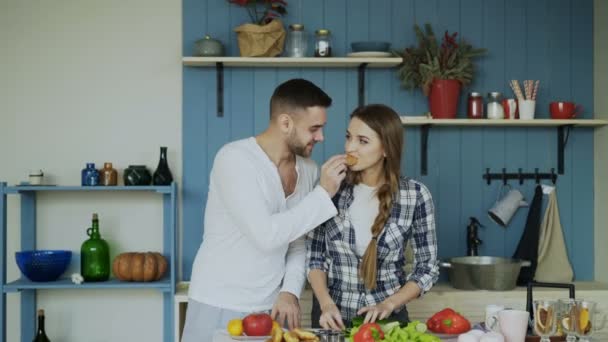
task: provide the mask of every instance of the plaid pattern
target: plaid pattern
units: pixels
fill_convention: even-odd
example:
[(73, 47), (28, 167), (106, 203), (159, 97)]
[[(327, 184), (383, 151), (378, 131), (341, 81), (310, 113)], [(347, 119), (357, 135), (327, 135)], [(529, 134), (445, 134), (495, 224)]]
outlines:
[[(324, 271), (328, 277), (327, 281), (329, 292), (341, 311), (344, 320), (349, 321), (356, 316), (356, 312), (362, 307), (379, 303), (398, 291), (408, 281), (414, 281), (425, 294), (438, 279), (437, 246), (435, 229), (434, 206), (430, 192), (423, 184), (409, 178), (401, 177), (399, 185), (399, 197), (394, 202), (389, 219), (378, 238), (377, 281), (376, 289), (368, 292), (358, 275), (358, 269), (362, 258), (356, 255), (354, 230), (349, 215), (348, 209), (353, 201), (353, 185), (343, 184), (340, 190), (333, 200), (338, 210), (338, 214), (308, 234), (307, 239), (307, 270), (316, 269)], [(404, 249), (410, 239), (414, 253), (414, 267), (412, 273), (406, 275), (404, 271), (405, 258)]]

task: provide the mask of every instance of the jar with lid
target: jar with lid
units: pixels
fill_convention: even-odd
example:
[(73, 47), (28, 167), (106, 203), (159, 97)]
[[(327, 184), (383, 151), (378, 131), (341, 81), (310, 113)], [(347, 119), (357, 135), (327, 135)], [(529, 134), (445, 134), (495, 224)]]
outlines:
[(331, 32), (326, 29), (320, 29), (315, 32), (316, 36), (315, 47), (315, 57), (331, 57), (332, 53), (331, 40)]
[(471, 92), (468, 97), (467, 112), (467, 117), (471, 119), (479, 119), (483, 118), (484, 114), (484, 106), (483, 99), (481, 93), (475, 92)]
[(504, 114), (503, 107), (501, 102), (502, 100), (502, 94), (499, 92), (489, 92), (488, 95), (487, 111), (486, 111), (488, 119), (504, 119)]
[(303, 25), (299, 24), (293, 24), (289, 26), (289, 30), (285, 52), (286, 57), (306, 57), (307, 51), (307, 35)]

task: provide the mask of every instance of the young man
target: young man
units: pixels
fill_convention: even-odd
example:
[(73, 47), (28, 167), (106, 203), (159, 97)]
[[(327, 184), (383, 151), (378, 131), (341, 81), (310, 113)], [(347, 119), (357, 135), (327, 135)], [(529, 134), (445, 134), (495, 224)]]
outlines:
[(211, 173), (205, 217), (203, 242), (195, 258), (189, 292), (189, 302), (182, 342), (212, 341), (215, 330), (225, 329), (228, 321), (256, 311), (267, 311), (281, 324), (287, 323), (290, 328), (297, 327), (300, 321), (299, 296), (305, 281), (305, 259), (306, 251), (303, 235), (335, 215), (337, 211), (331, 200), (345, 176), (345, 155), (331, 157), (321, 168), (320, 175), (315, 163), (309, 158), (316, 143), (323, 141), (323, 128), (326, 122), (326, 110), (331, 104), (331, 98), (313, 83), (302, 79), (294, 79), (277, 86), (270, 101), (270, 120), (268, 128), (259, 135), (227, 144), (217, 153)]

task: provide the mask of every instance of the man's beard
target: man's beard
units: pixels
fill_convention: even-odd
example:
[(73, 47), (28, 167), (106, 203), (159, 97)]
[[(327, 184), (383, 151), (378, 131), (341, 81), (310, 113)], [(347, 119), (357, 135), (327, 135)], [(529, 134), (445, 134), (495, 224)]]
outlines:
[(288, 147), (291, 152), (299, 156), (307, 158), (311, 156), (312, 151), (312, 147), (308, 151), (309, 144), (303, 144), (298, 140), (296, 135), (295, 132), (288, 137), (287, 142)]

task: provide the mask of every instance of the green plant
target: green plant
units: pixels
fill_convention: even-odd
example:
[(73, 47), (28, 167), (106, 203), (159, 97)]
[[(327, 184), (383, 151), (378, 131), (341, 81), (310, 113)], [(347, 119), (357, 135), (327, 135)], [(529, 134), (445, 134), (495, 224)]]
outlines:
[(418, 44), (405, 48), (401, 54), (403, 61), (398, 70), (398, 75), (401, 80), (402, 86), (408, 89), (421, 88), (424, 94), (428, 96), (432, 82), (436, 79), (452, 79), (460, 81), (464, 85), (470, 84), (474, 75), (473, 58), (486, 54), (486, 49), (480, 48), (476, 49), (461, 38), (459, 42), (455, 41), (458, 33), (449, 34), (447, 30), (442, 39), (441, 45), (439, 45), (431, 25), (426, 23), (423, 30), (415, 23), (414, 28)]
[(265, 25), (274, 19), (284, 15), (288, 12), (286, 10), (287, 2), (284, 0), (226, 0), (230, 3), (246, 8), (247, 11), (252, 23), (260, 25)]

